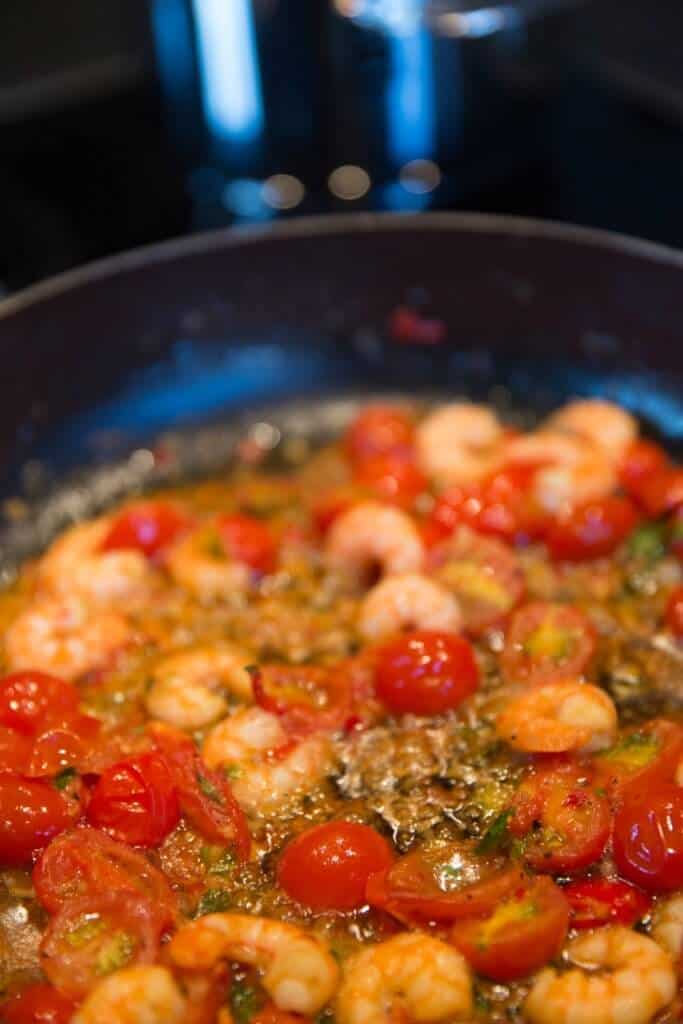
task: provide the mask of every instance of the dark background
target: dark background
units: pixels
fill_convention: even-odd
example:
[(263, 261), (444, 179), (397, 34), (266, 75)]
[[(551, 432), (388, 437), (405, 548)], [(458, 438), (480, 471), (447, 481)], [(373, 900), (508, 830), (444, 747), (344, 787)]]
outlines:
[[(683, 245), (683, 6), (679, 0), (523, 0), (504, 4), (450, 0), (84, 0), (5, 0), (0, 7), (0, 292), (17, 289), (51, 274), (122, 249), (210, 227), (343, 209), (476, 209), (548, 217), (619, 230), (676, 245)], [(207, 94), (238, 101), (232, 124), (217, 130)]]

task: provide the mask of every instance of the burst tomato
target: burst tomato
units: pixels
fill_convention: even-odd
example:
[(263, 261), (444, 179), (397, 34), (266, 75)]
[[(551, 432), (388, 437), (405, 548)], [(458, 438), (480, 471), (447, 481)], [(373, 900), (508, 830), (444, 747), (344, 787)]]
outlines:
[(244, 563), (258, 573), (265, 574), (272, 572), (276, 566), (277, 556), (277, 545), (269, 527), (259, 520), (245, 515), (221, 515), (216, 521), (217, 534), (227, 556), (236, 561)]
[(581, 676), (586, 670), (594, 654), (596, 643), (595, 632), (588, 618), (579, 610), (570, 606), (543, 602), (535, 602), (525, 605), (513, 614), (506, 636), (504, 649), (501, 658), (501, 668), (507, 680), (512, 683), (525, 683), (530, 685), (545, 684), (563, 679)]
[(356, 463), (378, 456), (382, 456), (398, 451), (404, 451), (412, 446), (414, 434), (414, 425), (409, 415), (403, 410), (396, 407), (378, 405), (368, 407), (358, 414), (347, 429), (343, 442), (345, 451), (351, 462)]
[(683, 731), (679, 724), (663, 719), (652, 719), (641, 726), (635, 727), (624, 733), (613, 747), (594, 756), (593, 764), (596, 786), (603, 788), (613, 797), (618, 797), (622, 790), (632, 783), (645, 790), (659, 781), (672, 781), (679, 762), (683, 756)]
[(628, 448), (619, 467), (619, 481), (624, 490), (629, 494), (636, 497), (644, 482), (658, 472), (668, 467), (669, 461), (665, 452), (657, 443), (646, 440), (637, 440)]
[(346, 726), (355, 711), (350, 677), (343, 665), (330, 669), (313, 666), (268, 665), (251, 673), (255, 702), (264, 709), (279, 716), (288, 735), (293, 738), (300, 738), (319, 730), (336, 730)]
[(618, 870), (625, 878), (649, 891), (669, 891), (683, 886), (683, 787), (664, 781), (643, 787), (631, 783), (622, 793), (622, 801), (615, 814), (613, 833), (613, 854)]
[(436, 501), (430, 520), (433, 526), (447, 537), (460, 525), (466, 525), (478, 532), (495, 536), (507, 541), (524, 542), (543, 534), (546, 523), (546, 516), (534, 502), (532, 488), (536, 467), (521, 465), (508, 467), (495, 473), (484, 482), (448, 488)]
[(673, 590), (667, 602), (665, 614), (665, 620), (668, 627), (678, 639), (683, 639), (683, 586), (679, 586)]
[(87, 813), (89, 823), (107, 832), (115, 839), (137, 846), (157, 846), (177, 824), (180, 817), (180, 808), (174, 780), (164, 758), (153, 752), (129, 758), (114, 765), (101, 775), (92, 793)]
[(401, 453), (389, 453), (368, 458), (357, 464), (354, 474), (354, 478), (357, 484), (382, 501), (410, 509), (417, 497), (428, 489), (428, 482), (411, 457)]
[(0, 1019), (6, 1024), (69, 1024), (76, 1010), (76, 1004), (49, 984), (35, 983), (16, 994), (0, 1006)]
[(571, 909), (571, 926), (577, 929), (594, 928), (616, 923), (629, 927), (648, 913), (651, 905), (651, 898), (640, 890), (624, 881), (595, 878), (586, 880), (573, 882), (562, 889)]
[(560, 888), (549, 878), (533, 879), (506, 898), (485, 918), (465, 918), (456, 922), (450, 933), (450, 940), (461, 952), (477, 972), (496, 981), (505, 982), (528, 975), (542, 967), (558, 953), (564, 941), (568, 930), (569, 906)]
[(577, 562), (595, 559), (611, 555), (633, 530), (639, 518), (636, 508), (628, 498), (613, 496), (587, 503), (576, 508), (568, 515), (557, 520), (548, 531), (545, 539), (550, 555), (554, 560)]
[(332, 821), (307, 829), (288, 844), (278, 864), (278, 883), (289, 896), (302, 904), (315, 910), (332, 909), (341, 911), (359, 908), (364, 904), (366, 886), (369, 876), (389, 866), (393, 860), (392, 849), (385, 839), (371, 827), (346, 821)]
[(12, 773), (0, 773), (0, 863), (7, 865), (22, 865), (30, 862), (32, 855), (46, 846), (56, 835), (75, 823), (82, 813), (79, 800), (63, 794), (52, 784), (41, 780), (24, 778)]
[(179, 507), (169, 502), (159, 501), (140, 501), (123, 510), (114, 521), (101, 547), (104, 552), (123, 549), (136, 549), (151, 558), (170, 545), (183, 532), (189, 527), (189, 519)]
[(375, 684), (377, 696), (394, 714), (411, 713), (423, 715), (436, 715), (458, 706), (479, 687), (479, 674), (472, 647), (468, 642), (459, 636), (433, 631), (414, 631), (384, 645), (377, 651)]
[(61, 679), (41, 672), (25, 671), (5, 676), (0, 682), (0, 724), (9, 727), (29, 736), (34, 736), (50, 724), (61, 724), (73, 718), (78, 713), (79, 693), (73, 685)]

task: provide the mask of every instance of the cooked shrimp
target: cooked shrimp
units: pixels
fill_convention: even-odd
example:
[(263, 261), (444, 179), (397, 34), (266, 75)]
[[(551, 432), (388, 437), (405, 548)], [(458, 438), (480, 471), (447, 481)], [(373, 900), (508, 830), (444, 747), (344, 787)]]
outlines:
[(486, 406), (463, 402), (458, 402), (439, 407), (422, 421), (416, 432), (416, 443), (419, 464), (424, 473), (441, 485), (460, 484), (480, 479), (492, 472), (501, 461), (501, 444), (504, 438), (503, 428), (494, 413)]
[(410, 628), (456, 632), (462, 627), (462, 616), (457, 599), (444, 587), (417, 573), (407, 573), (389, 577), (375, 585), (367, 594), (361, 605), (359, 619), (359, 630), (366, 639), (374, 639)]
[(57, 598), (39, 598), (32, 602), (11, 624), (5, 634), (5, 653), (10, 670), (34, 669), (54, 674), (66, 679), (75, 679), (108, 663), (116, 652), (132, 641), (132, 629), (126, 618), (117, 612), (89, 608), (86, 602), (75, 596)]
[(92, 521), (74, 526), (56, 540), (38, 563), (37, 583), (39, 588), (56, 595), (74, 594), (100, 602), (128, 601), (148, 594), (153, 573), (145, 556), (138, 551), (130, 550), (100, 551), (111, 526), (113, 517), (105, 516)]
[(237, 648), (229, 645), (222, 645), (181, 651), (163, 658), (152, 671), (152, 684), (146, 696), (147, 711), (153, 717), (185, 730), (201, 729), (222, 717), (228, 712), (228, 702), (223, 693), (227, 691), (240, 701), (250, 701), (252, 694), (251, 679), (245, 667), (249, 662), (249, 657)]
[(180, 1024), (186, 1019), (187, 1005), (171, 972), (163, 966), (132, 966), (115, 972), (98, 983), (91, 991), (72, 1019), (71, 1024), (143, 1024)]
[(599, 399), (589, 399), (570, 402), (551, 416), (546, 425), (550, 429), (579, 435), (603, 450), (612, 461), (619, 463), (626, 451), (638, 436), (638, 424), (634, 417), (622, 408), (611, 402)]
[(679, 895), (658, 903), (654, 915), (651, 937), (677, 961), (683, 952), (683, 896)]
[(538, 975), (524, 1004), (524, 1015), (531, 1024), (646, 1024), (673, 1000), (676, 990), (676, 975), (671, 959), (652, 939), (620, 926), (611, 926), (583, 935), (571, 942), (567, 950), (568, 959), (577, 966), (562, 974), (554, 967), (546, 968)]
[(532, 753), (592, 752), (609, 747), (615, 740), (617, 728), (617, 710), (611, 698), (602, 690), (590, 684), (569, 680), (541, 686), (514, 698), (498, 716), (496, 726), (498, 734), (517, 750)]
[(231, 770), (231, 784), (234, 795), (244, 810), (251, 814), (272, 812), (284, 799), (300, 792), (306, 792), (316, 785), (331, 764), (332, 752), (330, 739), (324, 734), (315, 734), (293, 743), (276, 715), (257, 707), (252, 707), (239, 710), (212, 728), (204, 742), (202, 753), (206, 763), (211, 769), (219, 766)]
[(262, 972), (262, 985), (279, 1009), (303, 1014), (315, 1014), (330, 1000), (337, 988), (339, 972), (335, 961), (322, 941), (315, 936), (287, 923), (247, 914), (215, 913), (207, 915), (180, 928), (170, 943), (169, 952), (172, 963), (186, 969), (208, 969), (222, 960), (236, 961), (259, 968)]
[(533, 491), (536, 500), (541, 507), (554, 513), (572, 505), (604, 497), (613, 491), (617, 483), (616, 471), (611, 460), (591, 442), (580, 436), (567, 434), (547, 429), (516, 438), (508, 443), (505, 450), (506, 460), (512, 462), (538, 464), (539, 468), (534, 478)]
[(410, 517), (398, 509), (375, 502), (364, 502), (355, 506), (337, 518), (329, 531), (326, 547), (326, 559), (333, 568), (353, 571), (361, 576), (378, 566), (384, 575), (420, 571), (424, 557), (424, 549), (418, 530)]
[(176, 583), (202, 600), (208, 602), (227, 599), (248, 589), (251, 579), (251, 570), (247, 564), (234, 560), (225, 554), (220, 547), (216, 548), (216, 541), (213, 531), (206, 527), (199, 527), (188, 534), (169, 550), (166, 560), (166, 566)]
[(404, 933), (361, 952), (346, 964), (336, 1003), (336, 1017), (339, 1024), (386, 1024), (397, 1019), (415, 1022), (434, 1022), (463, 1020), (472, 1014), (472, 984), (469, 968), (463, 956), (452, 947), (437, 939), (421, 933)]

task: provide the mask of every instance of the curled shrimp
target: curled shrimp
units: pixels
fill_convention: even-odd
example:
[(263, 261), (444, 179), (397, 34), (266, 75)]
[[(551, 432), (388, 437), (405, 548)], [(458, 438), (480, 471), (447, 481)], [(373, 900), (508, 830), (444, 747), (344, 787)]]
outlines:
[(524, 1017), (533, 1024), (645, 1024), (673, 1000), (676, 990), (676, 974), (670, 957), (651, 939), (621, 926), (610, 926), (581, 936), (570, 943), (567, 950), (569, 961), (577, 966), (562, 974), (554, 967), (546, 968), (538, 975), (524, 1004)]
[(165, 657), (153, 668), (151, 685), (146, 697), (146, 707), (152, 717), (185, 730), (201, 729), (228, 713), (228, 702), (223, 692), (227, 691), (241, 701), (250, 701), (252, 696), (251, 678), (246, 670), (249, 658), (237, 648), (227, 645), (197, 648), (178, 652)]
[(504, 430), (494, 413), (486, 406), (463, 402), (458, 402), (439, 407), (422, 421), (416, 432), (416, 442), (419, 465), (424, 473), (441, 485), (464, 484), (480, 479), (494, 471), (501, 461), (501, 444), (504, 438)]
[(243, 592), (249, 588), (252, 574), (248, 564), (231, 559), (216, 540), (215, 531), (210, 527), (202, 526), (192, 531), (174, 545), (169, 551), (166, 558), (166, 567), (174, 581), (204, 602), (228, 599), (237, 593)]
[(533, 496), (540, 507), (554, 514), (573, 505), (605, 497), (613, 491), (617, 483), (617, 476), (613, 462), (605, 455), (604, 450), (582, 436), (546, 429), (516, 438), (508, 443), (505, 450), (506, 460), (515, 463), (538, 465), (532, 487)]
[(223, 960), (236, 961), (261, 969), (263, 987), (279, 1009), (305, 1014), (316, 1014), (331, 998), (337, 989), (339, 972), (336, 962), (320, 939), (292, 925), (263, 917), (228, 913), (216, 913), (207, 915), (180, 928), (171, 941), (169, 948), (170, 960), (179, 967), (194, 970), (211, 968)]
[(128, 601), (148, 595), (152, 572), (144, 555), (138, 551), (130, 550), (101, 551), (102, 546), (112, 525), (113, 517), (105, 516), (89, 522), (76, 525), (60, 536), (50, 547), (38, 563), (37, 586), (50, 594), (59, 595), (75, 594), (100, 602)]
[(73, 596), (56, 598), (37, 598), (11, 624), (5, 634), (5, 653), (10, 670), (35, 669), (70, 679), (75, 679), (107, 664), (120, 649), (131, 642), (133, 634), (129, 622), (118, 612), (90, 608), (81, 598)]
[(386, 1024), (397, 1019), (428, 1023), (469, 1019), (472, 1012), (472, 985), (470, 971), (464, 958), (457, 950), (436, 938), (420, 933), (405, 933), (366, 949), (346, 963), (336, 1002), (336, 1016), (339, 1024)]
[(202, 755), (209, 768), (221, 767), (230, 771), (232, 792), (240, 805), (248, 814), (265, 813), (273, 810), (285, 799), (298, 793), (309, 791), (320, 780), (331, 764), (332, 750), (329, 738), (320, 732), (293, 742), (277, 716), (256, 706), (238, 710), (213, 727), (204, 741)]
[(655, 911), (651, 935), (654, 940), (678, 962), (683, 952), (683, 894), (658, 903)]
[(602, 690), (591, 684), (568, 680), (545, 685), (524, 693), (513, 699), (498, 716), (496, 727), (499, 736), (517, 750), (533, 753), (594, 752), (608, 747), (614, 743), (617, 729), (617, 710), (611, 698)]
[(162, 966), (132, 966), (117, 971), (100, 981), (91, 991), (72, 1019), (71, 1024), (143, 1024), (180, 1024), (186, 1020), (187, 1004), (170, 970)]
[(410, 517), (398, 509), (375, 502), (363, 502), (353, 507), (335, 520), (329, 532), (326, 547), (326, 560), (334, 568), (353, 571), (361, 576), (378, 566), (385, 575), (420, 571), (424, 558), (424, 549), (418, 530)]
[(634, 417), (621, 407), (608, 401), (597, 399), (577, 400), (569, 403), (551, 416), (546, 425), (549, 429), (579, 435), (604, 451), (611, 460), (619, 462), (638, 435), (638, 424)]
[(462, 627), (462, 616), (458, 601), (446, 588), (422, 575), (415, 573), (407, 573), (389, 577), (375, 585), (364, 598), (359, 612), (359, 630), (366, 639), (375, 639), (409, 628), (456, 632)]

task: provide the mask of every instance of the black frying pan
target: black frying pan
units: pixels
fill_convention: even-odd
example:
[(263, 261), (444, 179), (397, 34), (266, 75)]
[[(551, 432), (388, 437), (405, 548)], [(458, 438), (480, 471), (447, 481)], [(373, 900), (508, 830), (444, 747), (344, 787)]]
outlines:
[[(683, 255), (647, 243), (584, 229), (490, 216), (439, 214), (419, 217), (367, 216), (307, 219), (264, 230), (209, 234), (126, 254), (42, 284), (0, 305), (3, 392), (0, 407), (1, 498), (24, 494), (33, 502), (27, 524), (2, 527), (5, 555), (38, 545), (62, 522), (142, 486), (188, 471), (209, 469), (225, 461), (236, 436), (235, 427), (214, 426), (197, 432), (197, 424), (221, 424), (256, 407), (271, 406), (269, 413), (252, 413), (285, 433), (321, 434), (336, 429), (349, 413), (349, 404), (328, 397), (380, 391), (467, 394), (537, 416), (575, 393), (608, 396), (628, 406), (674, 445), (683, 438)], [(431, 347), (395, 343), (386, 332), (391, 310), (405, 302), (445, 322), (446, 341)], [(78, 465), (92, 467), (86, 476), (64, 485)], [(273, 405), (293, 399), (301, 401), (273, 412)]]

